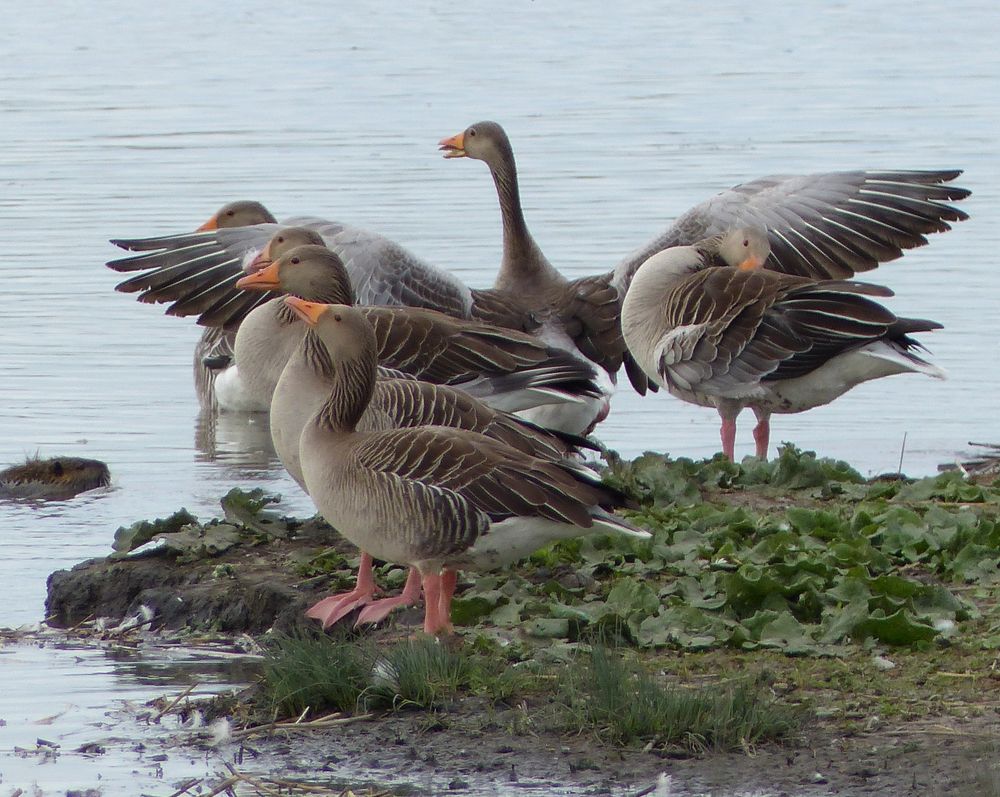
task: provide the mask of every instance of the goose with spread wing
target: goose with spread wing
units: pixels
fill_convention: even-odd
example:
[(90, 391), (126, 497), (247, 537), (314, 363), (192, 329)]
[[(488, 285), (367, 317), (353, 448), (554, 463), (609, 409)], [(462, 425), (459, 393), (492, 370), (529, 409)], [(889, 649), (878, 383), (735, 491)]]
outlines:
[[(530, 335), (422, 308), (372, 305), (363, 309), (378, 333), (381, 364), (418, 378), (439, 383), (459, 384), (492, 406), (513, 411), (550, 403), (579, 403), (595, 393), (594, 369)], [(283, 368), (304, 334), (305, 327), (285, 304), (276, 298), (253, 309), (240, 325), (235, 338), (233, 363), (216, 381), (216, 391), (221, 407), (248, 411), (267, 411)], [(255, 294), (287, 291), (308, 299), (351, 303), (352, 289), (345, 267), (339, 257), (323, 245), (296, 245), (315, 233), (290, 227), (280, 233), (285, 243), (270, 245), (269, 252), (282, 254), (268, 266), (241, 278), (236, 285)]]
[[(467, 156), (486, 161), (494, 175), (504, 220), (504, 252), (496, 287), (484, 290), (470, 289), (445, 270), (432, 266), (390, 240), (355, 227), (311, 217), (297, 217), (284, 223), (314, 228), (346, 264), (360, 303), (427, 307), (460, 317), (472, 317), (539, 335), (593, 361), (611, 375), (626, 354), (617, 321), (621, 301), (638, 266), (653, 253), (672, 246), (693, 244), (704, 237), (742, 225), (766, 227), (771, 247), (767, 268), (817, 279), (845, 278), (900, 256), (904, 250), (927, 243), (926, 235), (947, 230), (967, 214), (948, 203), (964, 199), (970, 192), (951, 183), (961, 171), (857, 171), (766, 177), (730, 189), (684, 213), (669, 229), (623, 260), (612, 272), (581, 280), (566, 281), (547, 261), (528, 231), (520, 203), (513, 152), (504, 130), (494, 122), (476, 123), (441, 144), (447, 157)], [(117, 286), (120, 291), (138, 293), (141, 301), (173, 303), (167, 312), (198, 315), (201, 323), (233, 329), (262, 297), (249, 296), (234, 288), (246, 262), (258, 254), (279, 226), (268, 223), (227, 229), (220, 220), (217, 228), (189, 234), (115, 241), (117, 245), (139, 253), (107, 264), (114, 270), (137, 273)], [(567, 431), (584, 432), (606, 408), (605, 401), (594, 401), (588, 418), (578, 410), (557, 425)], [(638, 391), (645, 392), (646, 375), (625, 357), (629, 376)]]
[(552, 328), (567, 331), (577, 349), (612, 373), (623, 360), (633, 386), (642, 394), (647, 388), (646, 376), (629, 357), (618, 324), (620, 305), (637, 268), (654, 253), (674, 246), (687, 245), (743, 225), (766, 228), (771, 248), (765, 267), (781, 272), (819, 279), (844, 279), (902, 255), (904, 249), (927, 244), (926, 234), (950, 230), (949, 222), (965, 220), (968, 215), (947, 203), (967, 198), (969, 191), (949, 184), (962, 173), (958, 170), (920, 171), (857, 171), (766, 177), (733, 187), (689, 210), (664, 232), (626, 258), (611, 273), (569, 281), (552, 266), (528, 230), (521, 204), (513, 149), (505, 130), (495, 121), (483, 121), (439, 142), (446, 158), (470, 157), (487, 163), (495, 184), (502, 217), (502, 257), (495, 287), (532, 297), (532, 311)]

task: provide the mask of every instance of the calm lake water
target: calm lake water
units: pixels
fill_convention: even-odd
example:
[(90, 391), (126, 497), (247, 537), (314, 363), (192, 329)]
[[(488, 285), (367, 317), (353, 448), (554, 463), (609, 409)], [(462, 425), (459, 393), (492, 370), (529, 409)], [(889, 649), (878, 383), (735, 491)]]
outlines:
[[(867, 277), (895, 289), (892, 310), (941, 321), (946, 329), (924, 338), (950, 381), (904, 376), (864, 385), (828, 408), (774, 419), (772, 437), (849, 460), (866, 474), (896, 469), (905, 434), (904, 471), (919, 476), (966, 449), (966, 440), (997, 440), (1000, 181), (998, 89), (1000, 82), (995, 6), (983, 0), (961, 0), (916, 11), (913, 3), (848, 0), (791, 15), (783, 3), (720, 2), (704, 7), (638, 2), (614, 8), (596, 2), (414, 3), (367, 7), (299, 2), (292, 11), (249, 0), (235, 9), (197, 2), (24, 4), (0, 28), (0, 229), (4, 294), (0, 356), (0, 465), (37, 453), (94, 456), (110, 463), (114, 488), (57, 505), (0, 505), (0, 627), (41, 621), (46, 574), (108, 550), (115, 527), (185, 507), (203, 518), (218, 512), (218, 498), (234, 485), (279, 491), (289, 513), (311, 509), (268, 452), (266, 428), (244, 418), (226, 418), (209, 436), (199, 424), (190, 374), (196, 326), (112, 290), (119, 277), (102, 264), (118, 254), (107, 238), (192, 230), (226, 200), (259, 198), (280, 216), (310, 212), (378, 230), (479, 287), (491, 284), (500, 254), (499, 216), (493, 186), (483, 163), (442, 160), (435, 142), (485, 117), (503, 122), (515, 145), (528, 224), (551, 261), (571, 277), (606, 270), (688, 207), (729, 186), (764, 174), (858, 168), (964, 168), (971, 221)], [(627, 456), (651, 449), (701, 458), (718, 450), (718, 417), (662, 396), (640, 399), (625, 385), (598, 435)], [(110, 661), (97, 679), (60, 677), (62, 657), (22, 653), (1, 658), (0, 716), (11, 730), (89, 695), (152, 691)], [(25, 724), (23, 738), (0, 748), (2, 789), (43, 780), (44, 766), (10, 757), (11, 744), (33, 744), (38, 732)], [(37, 699), (25, 715), (8, 686), (30, 669)], [(69, 787), (97, 786), (96, 774), (81, 761)], [(737, 455), (752, 452), (749, 416), (739, 431)]]

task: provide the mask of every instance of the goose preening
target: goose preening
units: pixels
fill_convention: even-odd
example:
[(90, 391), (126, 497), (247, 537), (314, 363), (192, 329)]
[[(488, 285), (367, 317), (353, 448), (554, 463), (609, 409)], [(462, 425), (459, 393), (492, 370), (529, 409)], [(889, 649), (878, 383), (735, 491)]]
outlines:
[(846, 280), (819, 280), (785, 274), (763, 268), (769, 254), (768, 238), (762, 229), (738, 228), (691, 245), (667, 248), (649, 257), (635, 272), (622, 306), (622, 329), (630, 352), (648, 377), (685, 401), (717, 408), (720, 416), (723, 452), (733, 460), (737, 415), (749, 406), (758, 418), (754, 433), (757, 457), (767, 458), (770, 414), (799, 412), (828, 403), (862, 382), (909, 371), (943, 379), (944, 372), (915, 354), (921, 347), (909, 334), (942, 328), (938, 322), (899, 318), (871, 298), (892, 296), (887, 288)]
[[(765, 267), (781, 272), (820, 279), (843, 279), (901, 256), (904, 249), (927, 244), (926, 234), (950, 230), (949, 223), (966, 219), (967, 214), (945, 203), (966, 198), (970, 191), (947, 184), (962, 173), (958, 170), (922, 171), (857, 171), (766, 177), (733, 187), (689, 210), (664, 232), (626, 258), (610, 273), (567, 282), (552, 266), (530, 234), (522, 211), (513, 149), (505, 130), (497, 123), (484, 120), (438, 143), (446, 158), (468, 157), (484, 161), (490, 169), (499, 199), (502, 222), (502, 259), (495, 287), (539, 297), (534, 312), (561, 320), (553, 326), (574, 330), (574, 344), (591, 359), (606, 366), (623, 361), (624, 343), (605, 322), (611, 316), (618, 320), (621, 304), (636, 269), (654, 253), (674, 246), (687, 245), (742, 225), (766, 228), (771, 248)], [(587, 286), (577, 301), (579, 311), (571, 322), (560, 309), (559, 296), (577, 291)], [(642, 394), (646, 389), (645, 378), (625, 354), (624, 363), (633, 385)], [(584, 298), (596, 285), (599, 302), (588, 302)]]
[(451, 631), (450, 610), (457, 569), (491, 569), (518, 560), (551, 541), (600, 530), (645, 537), (650, 535), (615, 516), (609, 509), (618, 497), (588, 469), (570, 460), (550, 461), (529, 456), (501, 442), (467, 430), (428, 426), (380, 431), (362, 431), (357, 428), (374, 392), (377, 376), (377, 342), (374, 330), (360, 309), (346, 305), (324, 305), (288, 296), (284, 301), (316, 331), (318, 340), (326, 347), (332, 369), (330, 393), (317, 413), (307, 422), (300, 440), (301, 465), (308, 491), (323, 516), (361, 550), (378, 558), (412, 566), (419, 571), (425, 598), (424, 632), (437, 635)]

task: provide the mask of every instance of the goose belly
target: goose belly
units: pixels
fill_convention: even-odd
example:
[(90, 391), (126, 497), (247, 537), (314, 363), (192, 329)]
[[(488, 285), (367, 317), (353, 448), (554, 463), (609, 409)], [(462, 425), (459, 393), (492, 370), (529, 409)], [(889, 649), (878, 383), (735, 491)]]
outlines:
[(514, 517), (490, 524), (487, 530), (479, 536), (473, 545), (461, 554), (450, 558), (443, 564), (458, 569), (469, 569), (479, 571), (492, 570), (526, 558), (539, 549), (557, 540), (580, 536), (598, 529), (586, 529), (573, 525), (535, 517)]
[(563, 349), (595, 369), (595, 381), (600, 392), (600, 396), (581, 396), (578, 401), (549, 403), (517, 412), (517, 415), (542, 427), (571, 434), (589, 434), (595, 426), (606, 418), (610, 410), (611, 398), (616, 388), (615, 377), (583, 356), (570, 337), (562, 330), (550, 323), (543, 326), (537, 336), (548, 345)]
[(237, 366), (233, 365), (216, 374), (213, 385), (216, 403), (220, 411), (227, 412), (268, 412), (270, 399), (260, 391), (253, 390), (244, 380)]
[(881, 340), (854, 351), (839, 355), (810, 373), (798, 378), (761, 383), (766, 389), (765, 396), (754, 400), (753, 404), (774, 413), (796, 413), (830, 403), (858, 385), (871, 380), (906, 372), (922, 372), (937, 378), (943, 378), (944, 374), (940, 369), (909, 357), (896, 347)]

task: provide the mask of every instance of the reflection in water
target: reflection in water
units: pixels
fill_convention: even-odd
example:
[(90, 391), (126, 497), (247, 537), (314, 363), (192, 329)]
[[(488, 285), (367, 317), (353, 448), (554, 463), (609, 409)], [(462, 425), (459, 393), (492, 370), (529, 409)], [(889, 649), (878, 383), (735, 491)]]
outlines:
[(195, 458), (200, 462), (217, 462), (221, 464), (277, 472), (281, 467), (272, 443), (267, 413), (237, 413), (231, 412), (217, 413), (210, 410), (201, 410), (195, 420), (195, 447), (199, 453)]

